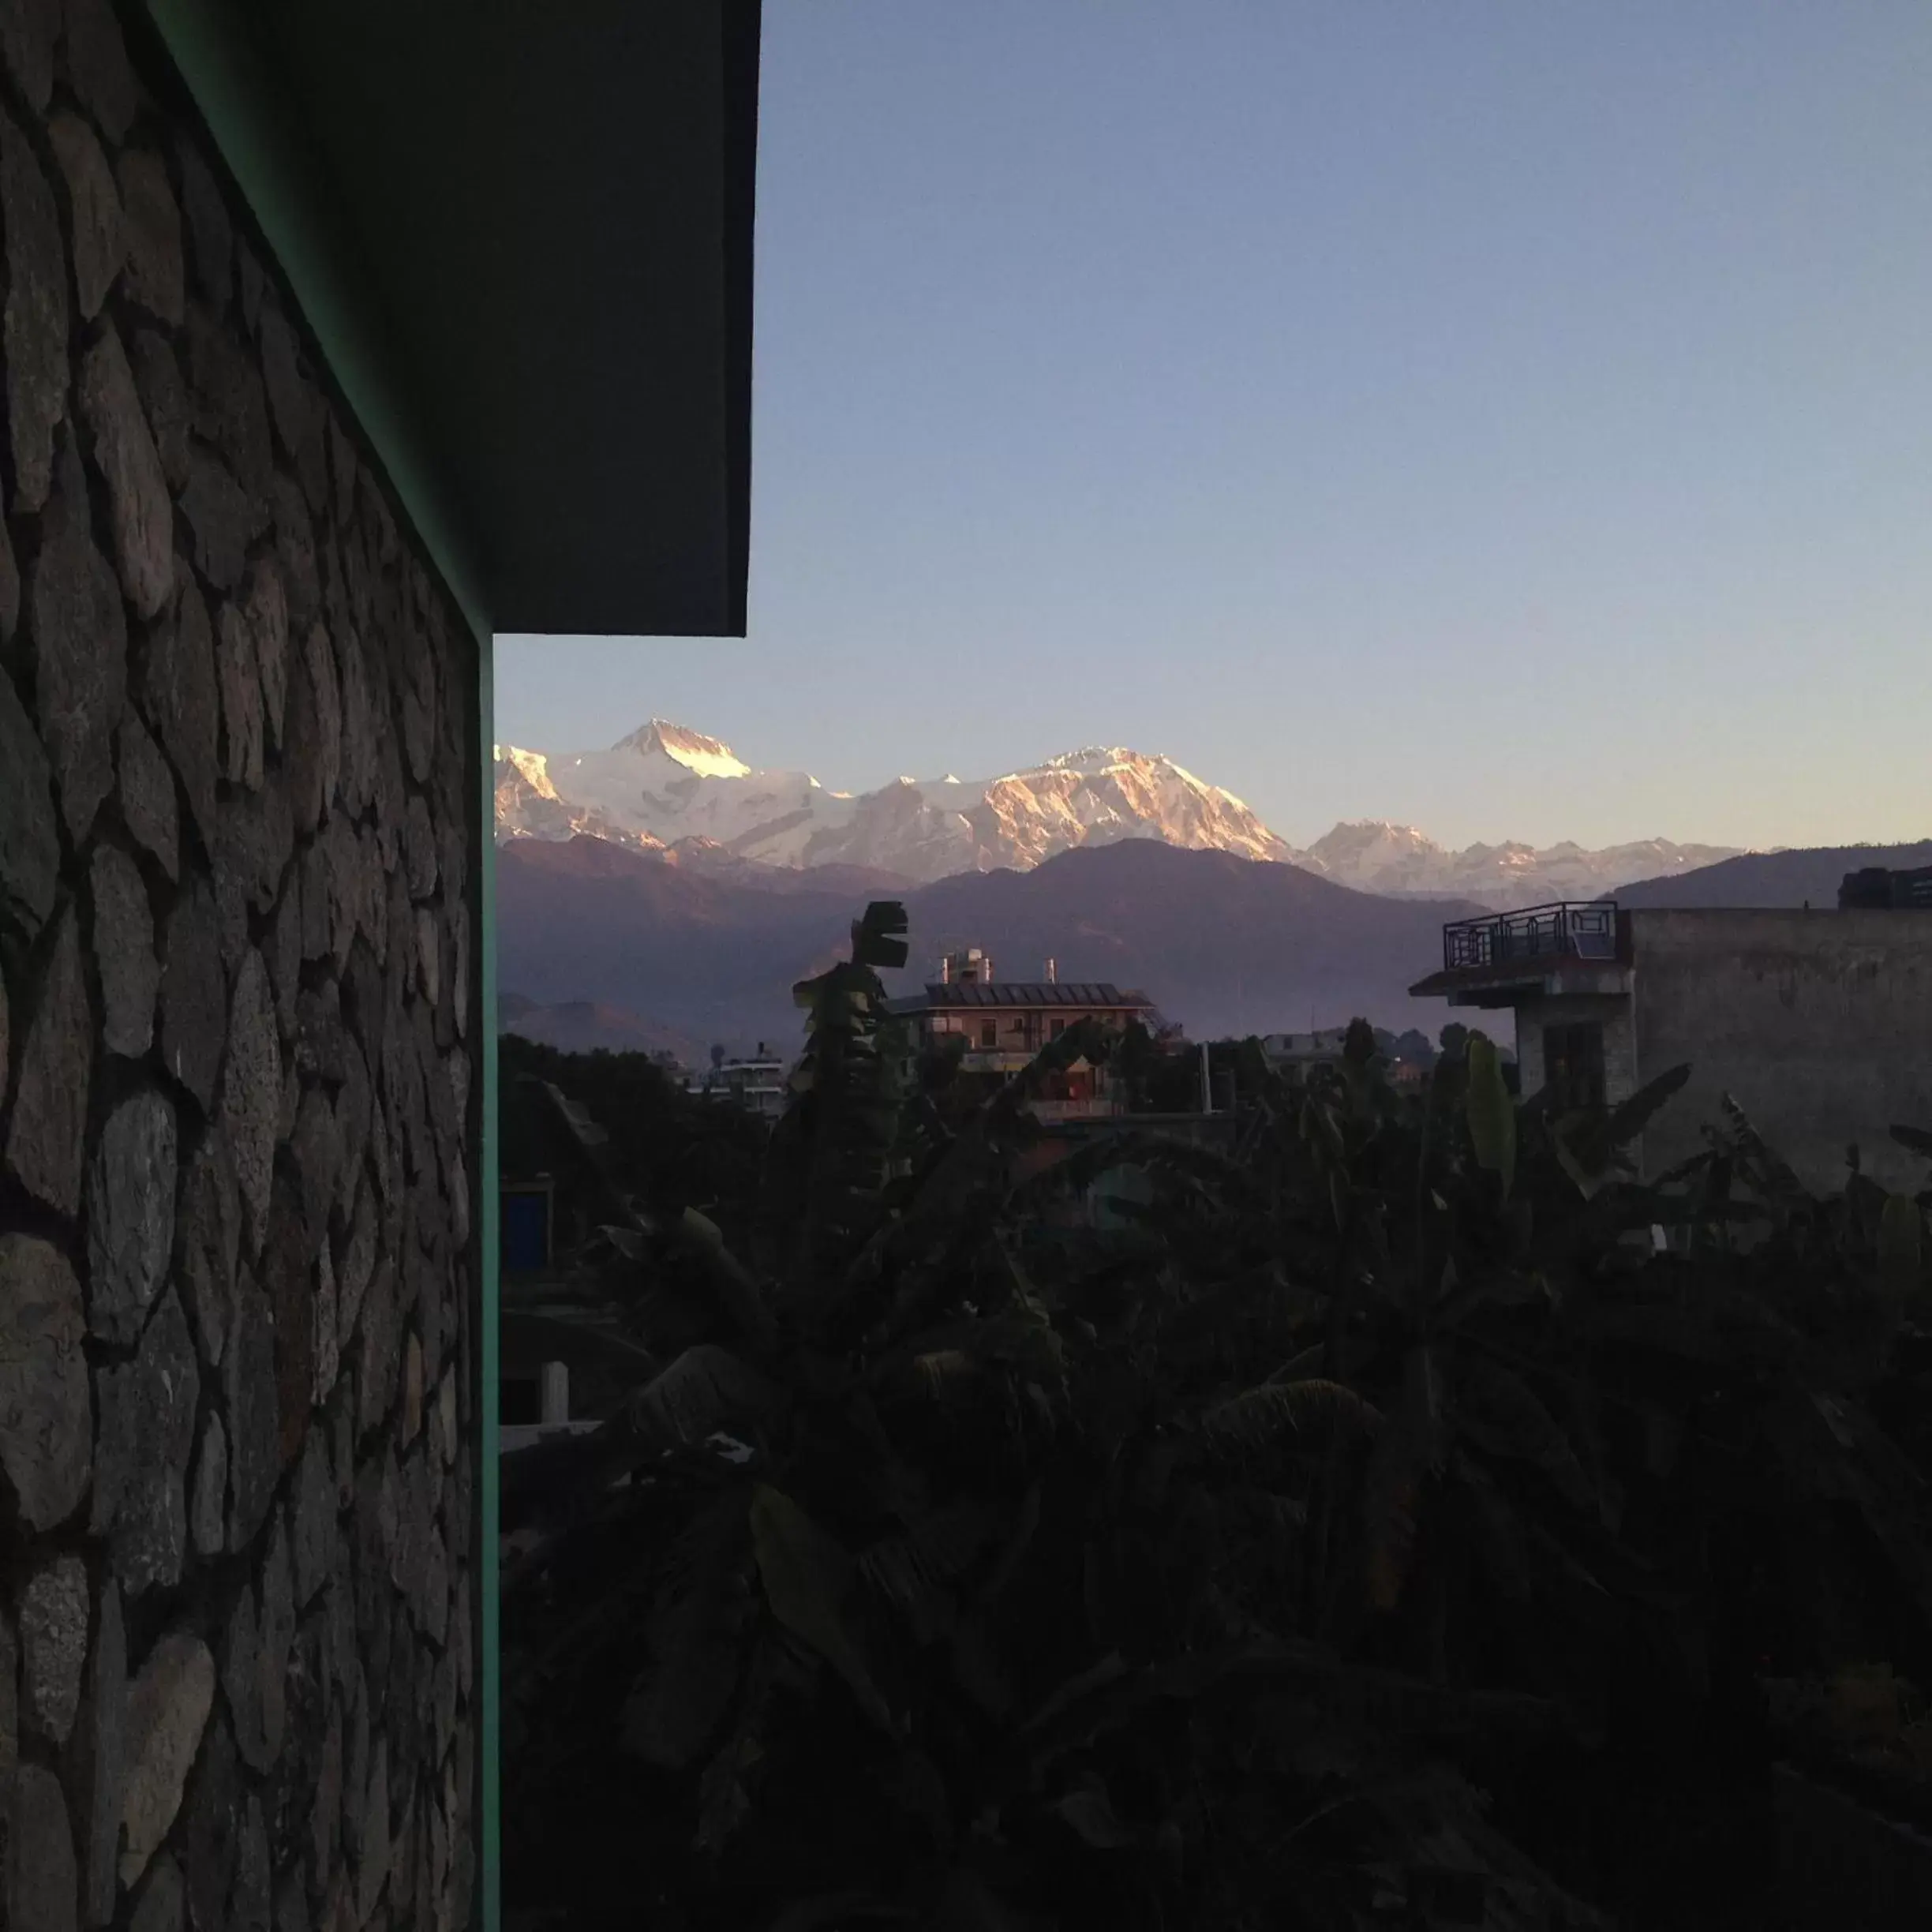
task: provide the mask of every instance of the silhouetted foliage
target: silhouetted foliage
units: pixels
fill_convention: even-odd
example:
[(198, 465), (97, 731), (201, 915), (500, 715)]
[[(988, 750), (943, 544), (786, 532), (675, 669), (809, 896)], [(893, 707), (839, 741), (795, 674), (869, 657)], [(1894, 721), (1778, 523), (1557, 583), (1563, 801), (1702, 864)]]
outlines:
[[(504, 1595), (504, 1813), (512, 1906), (556, 1908), (571, 1926), (1203, 1927), (1776, 1924), (1767, 1769), (1777, 1752), (1860, 1777), (1896, 1811), (1923, 1802), (1932, 1581), (1925, 1530), (1926, 1208), (1852, 1172), (1838, 1195), (1808, 1195), (1734, 1107), (1686, 1169), (1643, 1182), (1628, 1151), (1683, 1070), (1608, 1113), (1559, 1118), (1511, 1097), (1502, 1054), (1478, 1032), (1446, 1050), (1421, 1093), (1398, 1092), (1364, 1027), (1341, 1061), (1291, 1086), (1236, 1049), (1244, 1114), (1234, 1159), (1126, 1122), (1043, 1170), (1025, 1099), (1073, 1057), (1112, 1054), (1130, 1082), (1157, 1078), (1145, 1042), (1076, 1028), (982, 1104), (949, 1119), (886, 1013), (879, 979), (904, 919), (877, 907), (855, 930), (853, 958), (799, 990), (810, 1029), (796, 1103), (771, 1141), (747, 1262), (687, 1219), (620, 1202), (643, 1303), (662, 1271), (696, 1269), (702, 1316), (609, 1425), (547, 1464), (539, 1541), (515, 1559)], [(1125, 1168), (1144, 1184), (1125, 1226), (1085, 1227), (1065, 1211)]]
[(761, 1184), (769, 1127), (739, 1108), (691, 1095), (646, 1053), (567, 1053), (507, 1034), (499, 1040), (499, 1083), (505, 1099), (500, 1118), (500, 1167), (506, 1176), (522, 1178), (556, 1170), (560, 1195), (574, 1208), (582, 1191), (560, 1146), (549, 1110), (525, 1098), (526, 1084), (532, 1080), (560, 1084), (605, 1126), (611, 1136), (613, 1159), (635, 1187), (666, 1188), (711, 1215), (740, 1239), (748, 1228)]

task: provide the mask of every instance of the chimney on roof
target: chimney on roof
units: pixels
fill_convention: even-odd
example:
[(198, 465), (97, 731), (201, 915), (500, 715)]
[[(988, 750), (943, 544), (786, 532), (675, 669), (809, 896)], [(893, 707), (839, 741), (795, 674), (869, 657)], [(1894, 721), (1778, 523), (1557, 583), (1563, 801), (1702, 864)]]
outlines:
[(979, 947), (972, 946), (947, 953), (942, 961), (942, 983), (980, 984), (990, 983), (993, 978), (992, 960)]
[(1049, 984), (1057, 983), (1057, 959), (1050, 956), (1044, 962), (1043, 971), (1043, 980)]

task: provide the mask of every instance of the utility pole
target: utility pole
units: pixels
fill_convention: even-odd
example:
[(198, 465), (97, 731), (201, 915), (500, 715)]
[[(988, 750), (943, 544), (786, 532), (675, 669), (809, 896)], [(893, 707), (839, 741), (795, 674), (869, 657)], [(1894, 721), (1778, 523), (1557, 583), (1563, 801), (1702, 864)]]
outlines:
[(1201, 1106), (1204, 1115), (1211, 1115), (1213, 1112), (1210, 1056), (1208, 1043), (1203, 1042), (1200, 1049)]

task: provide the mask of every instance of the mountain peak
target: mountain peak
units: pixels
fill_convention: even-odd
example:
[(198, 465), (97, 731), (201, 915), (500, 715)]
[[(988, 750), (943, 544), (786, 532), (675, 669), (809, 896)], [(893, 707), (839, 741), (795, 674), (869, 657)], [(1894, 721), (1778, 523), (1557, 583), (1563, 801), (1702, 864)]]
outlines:
[(548, 773), (546, 755), (511, 744), (497, 743), (492, 747), (499, 784), (519, 780), (538, 797), (554, 802), (558, 797)]
[(1462, 900), (1502, 908), (1596, 896), (1627, 881), (1685, 871), (1729, 856), (1727, 849), (1655, 841), (1591, 852), (1568, 841), (1544, 851), (1516, 841), (1447, 849), (1415, 826), (1380, 819), (1342, 820), (1305, 851), (1292, 847), (1234, 794), (1190, 773), (1167, 755), (1094, 743), (988, 779), (900, 777), (863, 792), (829, 788), (803, 769), (751, 769), (722, 741), (655, 716), (609, 750), (560, 758), (503, 743), (496, 771), (498, 838), (552, 840), (590, 833), (654, 855), (678, 846), (687, 868), (719, 875), (746, 864), (811, 872), (828, 866), (916, 880), (1012, 868), (1024, 871), (1065, 851), (1151, 839), (1171, 846), (1291, 863), (1339, 885), (1383, 894)]
[(1148, 765), (1168, 762), (1158, 755), (1149, 756), (1122, 747), (1089, 747), (1069, 751), (1049, 758), (1036, 769), (1046, 771), (1068, 771), (1091, 774), (1120, 765)]
[(752, 771), (722, 742), (667, 720), (654, 717), (614, 745), (613, 751), (633, 751), (641, 755), (661, 754), (684, 766), (698, 776), (710, 777), (746, 777)]

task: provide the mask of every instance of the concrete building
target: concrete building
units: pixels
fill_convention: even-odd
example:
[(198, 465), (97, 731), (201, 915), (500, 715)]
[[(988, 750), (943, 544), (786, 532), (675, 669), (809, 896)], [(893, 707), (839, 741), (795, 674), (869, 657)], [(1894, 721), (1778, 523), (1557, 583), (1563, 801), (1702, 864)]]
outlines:
[(476, 5), (468, 0), (0, 0), (0, 1919), (16, 1927), (495, 1925), (496, 1219), (491, 796), (492, 637), (504, 632), (742, 635), (748, 535), (751, 212), (759, 16), (755, 0)]
[(1275, 1033), (1263, 1036), (1260, 1044), (1264, 1053), (1271, 1065), (1284, 1073), (1304, 1073), (1315, 1066), (1339, 1064), (1344, 1057), (1348, 1028), (1339, 1027), (1304, 1032)]
[(1411, 988), (1417, 997), (1446, 998), (1451, 1006), (1512, 1013), (1524, 1095), (1548, 1089), (1562, 1106), (1616, 1105), (1649, 1080), (1682, 1063), (1692, 1068), (1690, 1082), (1643, 1136), (1644, 1170), (1661, 1173), (1702, 1149), (1702, 1127), (1720, 1118), (1722, 1096), (1730, 1095), (1809, 1186), (1830, 1189), (1843, 1181), (1848, 1144), (1857, 1144), (1866, 1171), (1895, 1189), (1923, 1186), (1925, 1169), (1889, 1139), (1893, 1124), (1932, 1125), (1932, 922), (1904, 898), (1893, 904), (1800, 910), (1621, 908), (1609, 900), (1541, 908), (1445, 926), (1443, 968)]
[(686, 1091), (695, 1097), (732, 1106), (773, 1121), (782, 1116), (790, 1099), (786, 1061), (765, 1043), (760, 1042), (752, 1054), (724, 1058), (715, 1065), (686, 1077)]
[[(976, 946), (949, 953), (941, 962), (939, 979), (927, 984), (922, 994), (893, 1000), (891, 1010), (913, 1021), (923, 1046), (959, 1039), (964, 1042), (961, 1068), (967, 1074), (1009, 1076), (1026, 1067), (1040, 1051), (1080, 1020), (1095, 1020), (1112, 1032), (1122, 1032), (1136, 1020), (1152, 1026), (1158, 1020), (1152, 1002), (1144, 994), (1105, 983), (1061, 983), (1050, 960), (1045, 976), (1034, 982), (996, 982), (991, 959)], [(1112, 1115), (1125, 1106), (1106, 1068), (1091, 1066), (1082, 1059), (1055, 1076), (1033, 1110), (1043, 1119), (1061, 1120)]]

